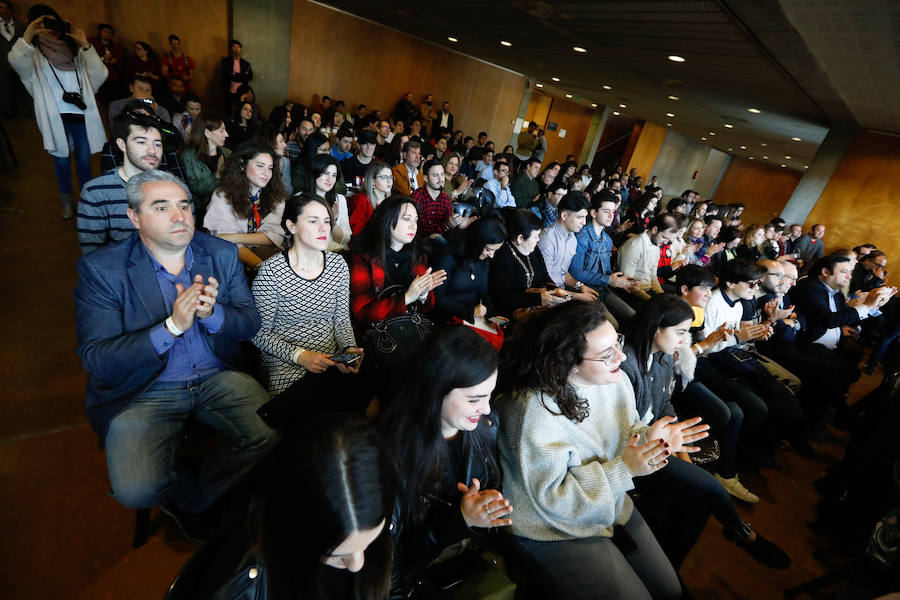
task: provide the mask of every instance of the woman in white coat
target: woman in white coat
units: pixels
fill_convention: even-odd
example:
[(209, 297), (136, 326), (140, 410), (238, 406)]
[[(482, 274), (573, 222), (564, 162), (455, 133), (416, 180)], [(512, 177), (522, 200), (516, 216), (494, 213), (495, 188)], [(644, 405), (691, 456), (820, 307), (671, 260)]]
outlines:
[[(8, 60), (33, 98), (35, 118), (43, 139), (44, 148), (53, 156), (61, 203), (61, 218), (70, 220), (74, 215), (74, 208), (70, 153), (75, 152), (77, 176), (82, 187), (91, 177), (90, 154), (100, 152), (107, 139), (94, 95), (107, 77), (107, 69), (93, 47), (87, 40), (82, 29), (64, 22), (52, 8), (44, 5), (34, 5), (29, 9), (28, 18), (30, 22), (22, 38), (16, 41), (8, 55)], [(68, 26), (70, 30), (66, 34), (60, 31)]]

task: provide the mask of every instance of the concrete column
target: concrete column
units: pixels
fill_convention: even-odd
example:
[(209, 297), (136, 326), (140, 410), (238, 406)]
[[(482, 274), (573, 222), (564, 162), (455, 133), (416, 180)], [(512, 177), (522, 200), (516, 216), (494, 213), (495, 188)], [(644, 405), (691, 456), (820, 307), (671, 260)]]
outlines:
[(243, 54), (253, 68), (254, 78), (250, 84), (256, 93), (257, 103), (269, 109), (282, 103), (288, 96), (289, 71), (293, 8), (293, 0), (231, 0), (232, 37), (241, 41), (243, 45)]
[(830, 129), (817, 151), (781, 214), (782, 218), (788, 223), (803, 223), (811, 212), (842, 159), (855, 139), (859, 129), (854, 125), (836, 125)]
[(714, 195), (730, 165), (732, 161), (733, 157), (731, 155), (727, 155), (721, 167), (717, 177), (712, 187), (708, 197), (714, 200)]
[[(517, 145), (517, 138), (522, 129), (515, 126), (525, 120), (536, 80), (532, 77), (528, 77), (523, 93), (519, 108), (515, 119), (513, 123), (513, 129), (509, 143), (516, 149)], [(502, 147), (495, 147), (498, 153), (502, 151)]]
[(579, 157), (579, 164), (592, 164), (602, 136), (609, 118), (612, 113), (612, 108), (605, 106), (602, 111), (595, 112), (584, 144)]

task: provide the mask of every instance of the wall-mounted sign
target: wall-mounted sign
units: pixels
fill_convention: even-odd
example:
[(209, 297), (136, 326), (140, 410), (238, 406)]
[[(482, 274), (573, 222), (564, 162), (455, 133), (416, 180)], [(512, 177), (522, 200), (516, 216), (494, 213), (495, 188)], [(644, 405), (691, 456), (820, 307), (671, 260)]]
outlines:
[(566, 136), (567, 130), (565, 129), (560, 129), (558, 132), (558, 137), (561, 138), (565, 138)]
[(556, 131), (558, 127), (558, 123), (556, 122), (548, 122), (547, 125), (546, 130), (549, 131)]

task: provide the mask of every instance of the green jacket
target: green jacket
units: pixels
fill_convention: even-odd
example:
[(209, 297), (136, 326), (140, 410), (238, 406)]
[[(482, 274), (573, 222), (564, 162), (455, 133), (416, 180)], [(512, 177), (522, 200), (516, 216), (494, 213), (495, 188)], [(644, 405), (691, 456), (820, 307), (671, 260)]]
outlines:
[(535, 198), (539, 194), (540, 190), (539, 184), (536, 178), (530, 178), (524, 171), (515, 178), (511, 186), (511, 191), (516, 201), (516, 205), (521, 208), (525, 208), (529, 206)]
[[(206, 164), (197, 158), (196, 153), (196, 148), (186, 148), (181, 155), (181, 160), (183, 164), (188, 187), (195, 196), (205, 205), (208, 201), (210, 196), (215, 189), (218, 183), (215, 172), (210, 171)], [(227, 158), (231, 152), (229, 149), (222, 147), (222, 154)]]

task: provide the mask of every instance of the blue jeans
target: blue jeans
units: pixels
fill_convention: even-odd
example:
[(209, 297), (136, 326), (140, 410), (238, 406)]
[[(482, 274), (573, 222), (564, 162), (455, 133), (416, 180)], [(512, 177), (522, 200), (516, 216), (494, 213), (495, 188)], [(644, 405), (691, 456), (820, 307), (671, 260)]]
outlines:
[(523, 572), (528, 573), (534, 585), (541, 589), (541, 597), (557, 600), (651, 600), (677, 600), (681, 595), (680, 583), (675, 572), (643, 518), (635, 507), (631, 517), (624, 527), (626, 531), (637, 544), (637, 548), (623, 554), (609, 537), (592, 537), (559, 541), (537, 541), (513, 535), (507, 535), (510, 558), (519, 563)]
[(673, 403), (678, 414), (685, 417), (701, 416), (710, 427), (710, 434), (719, 441), (720, 456), (716, 464), (716, 470), (724, 479), (736, 476), (737, 447), (744, 416), (743, 410), (734, 402), (725, 402), (704, 385), (693, 380), (680, 394), (673, 398)]
[[(141, 508), (173, 503), (183, 510), (195, 514), (202, 512), (244, 475), (275, 443), (277, 435), (255, 412), (269, 399), (267, 393), (251, 376), (240, 372), (226, 370), (202, 379), (195, 379), (184, 382), (155, 382), (111, 421), (105, 442), (107, 462), (114, 497), (125, 506)], [(226, 438), (202, 463), (194, 474), (177, 471), (175, 455), (190, 417), (222, 433)]]
[[(77, 177), (82, 188), (92, 177), (90, 158), (90, 150), (84, 122), (63, 122), (70, 152), (75, 152)], [(69, 154), (64, 157), (53, 157), (59, 192), (61, 194), (73, 194), (71, 175), (71, 159)]]

